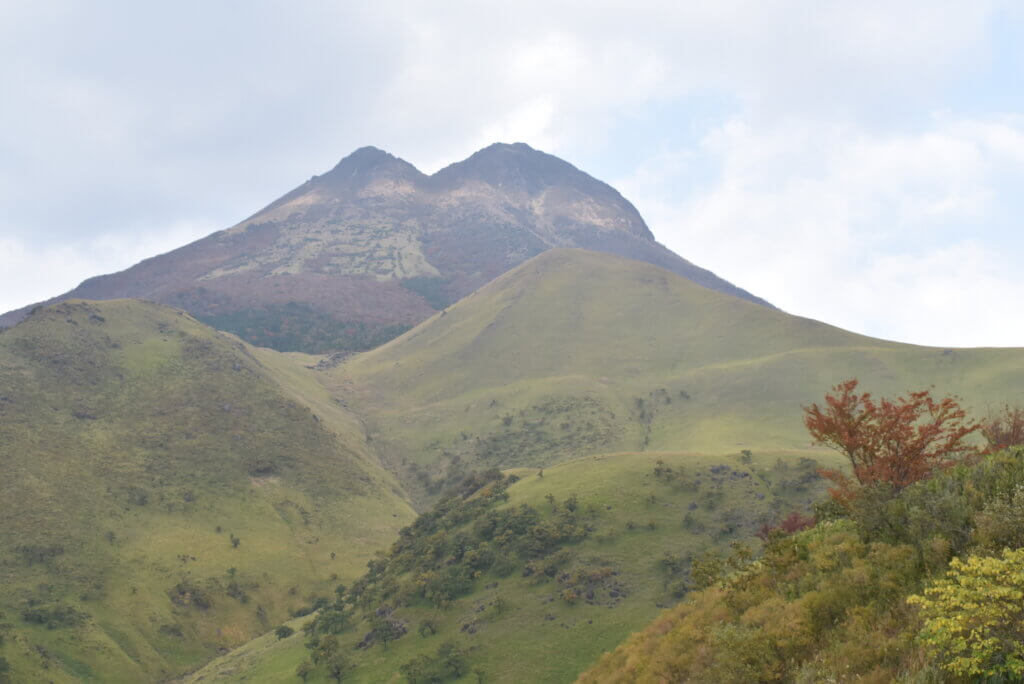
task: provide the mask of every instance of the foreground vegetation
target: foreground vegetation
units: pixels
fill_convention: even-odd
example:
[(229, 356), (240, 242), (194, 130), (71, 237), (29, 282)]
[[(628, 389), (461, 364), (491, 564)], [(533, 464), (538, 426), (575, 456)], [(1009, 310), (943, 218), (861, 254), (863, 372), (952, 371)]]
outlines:
[[(962, 423), (964, 415), (950, 398), (935, 403), (925, 392), (878, 404), (853, 391), (857, 383), (845, 383), (822, 410), (816, 404), (806, 411), (808, 426), (853, 460), (852, 478), (843, 478), (816, 510), (820, 522), (806, 531), (766, 530), (764, 552), (756, 561), (742, 554), (703, 563), (705, 588), (670, 610), (579, 677), (579, 682), (748, 681), (1019, 681), (1024, 672), (1024, 576), (1020, 567), (1024, 552), (1024, 448), (1015, 446), (977, 457), (963, 439), (981, 426)], [(1005, 447), (992, 428), (1012, 424), (1022, 413), (1006, 410), (1005, 418), (987, 424), (990, 446)]]

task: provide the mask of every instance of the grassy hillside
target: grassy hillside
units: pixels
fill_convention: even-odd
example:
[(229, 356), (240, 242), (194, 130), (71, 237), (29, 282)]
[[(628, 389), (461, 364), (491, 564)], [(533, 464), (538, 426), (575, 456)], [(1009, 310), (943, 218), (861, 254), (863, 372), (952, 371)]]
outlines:
[[(542, 467), (549, 487), (554, 473), (572, 472), (571, 480), (585, 482), (590, 477), (628, 498), (645, 496), (644, 482), (607, 467), (603, 454), (628, 452), (648, 461), (672, 450), (674, 467), (728, 465), (740, 450), (781, 454), (780, 467), (796, 467), (800, 457), (833, 458), (826, 450), (810, 449), (800, 406), (819, 400), (828, 387), (848, 377), (860, 377), (863, 388), (884, 396), (934, 385), (938, 394), (957, 393), (976, 416), (1001, 403), (1024, 401), (1024, 353), (1020, 350), (926, 348), (875, 340), (712, 292), (649, 265), (576, 250), (550, 251), (500, 278), (391, 343), (333, 366), (321, 363), (320, 382), (364, 420), (373, 445), (424, 505), (471, 470), (495, 467), (534, 473)], [(596, 612), (585, 628), (555, 612), (539, 614), (552, 604), (566, 611), (582, 607), (543, 602), (560, 593), (522, 580), (500, 580), (495, 590), (475, 588), (455, 614), (441, 613), (447, 629), (461, 628), (478, 607), (482, 611), (516, 581), (510, 596), (540, 592), (527, 620), (488, 630), (530, 657), (511, 660), (502, 647), (458, 640), (469, 661), (492, 677), (514, 679), (527, 660), (537, 681), (570, 680), (583, 657), (577, 645), (605, 643), (644, 621), (646, 612), (672, 600), (655, 574), (642, 575), (672, 546), (691, 556), (711, 541), (686, 537), (684, 531), (656, 519), (655, 530), (619, 557), (650, 591), (645, 608)], [(301, 636), (232, 653), (232, 666), (211, 665), (202, 677), (267, 678), (301, 662)], [(369, 682), (393, 675), (402, 661), (398, 656), (371, 655), (354, 651), (357, 677)], [(403, 636), (400, 656), (435, 653), (438, 645)], [(749, 499), (726, 497), (720, 515), (744, 517)], [(623, 527), (638, 514), (619, 505), (604, 523)], [(417, 624), (426, 609), (413, 605), (398, 612), (409, 625)], [(565, 643), (544, 628), (546, 622), (567, 625)], [(510, 495), (541, 485), (535, 476), (510, 487)], [(791, 487), (798, 477), (777, 477)], [(578, 548), (598, 543), (588, 535)]]
[(801, 420), (801, 406), (820, 399), (825, 390), (845, 378), (859, 377), (865, 389), (885, 395), (934, 385), (940, 393), (961, 394), (965, 406), (980, 414), (1005, 402), (1024, 403), (1024, 349), (933, 349), (872, 339), (715, 292), (648, 264), (581, 250), (552, 250), (522, 265), (404, 335), (378, 349), (352, 357), (326, 375), (325, 381), (365, 419), (375, 446), (423, 497), (470, 467), (545, 466), (582, 455), (623, 450), (687, 450), (724, 454), (744, 449), (801, 449), (809, 445)]
[(866, 490), (849, 510), (836, 510), (836, 516), (793, 536), (778, 535), (768, 543), (763, 557), (723, 573), (714, 584), (671, 609), (582, 674), (577, 681), (584, 683), (689, 681), (742, 682), (816, 682), (825, 681), (906, 682), (1019, 681), (1024, 665), (1020, 658), (1021, 585), (1022, 507), (1024, 496), (1024, 451), (1019, 448), (945, 471), (896, 493), (882, 486)]
[[(874, 340), (708, 290), (648, 264), (577, 250), (553, 250), (524, 264), (383, 347), (345, 359), (254, 349), (172, 310), (135, 302), (73, 303), (43, 310), (0, 336), (0, 465), (13, 475), (0, 484), (11, 512), (0, 536), (0, 624), (11, 625), (0, 652), (20, 674), (49, 668), (52, 678), (142, 681), (185, 672), (222, 651), (246, 644), (195, 674), (195, 680), (289, 680), (308, 653), (302, 633), (279, 640), (266, 634), (305, 608), (332, 604), (338, 583), (346, 585), (338, 642), (358, 681), (386, 681), (417, 656), (422, 670), (435, 666), (440, 645), (454, 641), (447, 655), (497, 681), (565, 681), (687, 590), (687, 567), (702, 551), (747, 538), (765, 521), (809, 502), (817, 490), (810, 458), (836, 465), (832, 453), (810, 447), (800, 410), (838, 381), (857, 376), (865, 390), (885, 396), (934, 385), (938, 394), (957, 393), (976, 416), (1006, 402), (1024, 405), (1024, 350), (925, 348)], [(425, 512), (471, 473), (490, 469), (518, 475), (503, 501), (427, 530), (438, 535), (428, 554), (416, 534), (397, 535), (414, 517), (408, 500)], [(498, 546), (480, 536), (479, 517), (522, 504), (532, 507), (541, 528), (550, 523), (583, 530), (538, 547), (514, 535)], [(403, 626), (408, 632), (390, 644), (353, 648), (375, 630), (374, 619)], [(486, 542), (495, 556), (476, 577), (459, 575), (468, 551)], [(390, 554), (374, 559), (372, 578), (353, 584), (372, 555), (398, 539)], [(436, 626), (434, 635), (417, 634), (427, 619)], [(573, 495), (579, 510), (562, 519)], [(328, 676), (321, 662), (310, 679)]]
[(319, 394), (284, 361), (270, 359), (174, 310), (133, 300), (96, 303), (71, 302), (44, 309), (0, 336), (0, 491), (4, 502), (0, 541), (0, 620), (4, 631), (0, 654), (11, 665), (13, 681), (29, 681), (42, 675), (53, 681), (151, 681), (191, 669), (225, 649), (239, 645), (309, 605), (309, 595), (359, 573), (373, 551), (387, 544), (412, 515), (395, 482), (366, 447), (358, 420)]
[[(608, 650), (688, 590), (690, 561), (708, 550), (728, 550), (731, 541), (750, 538), (761, 525), (807, 503), (822, 492), (813, 462), (793, 453), (722, 457), (667, 452), (656, 454), (623, 453), (576, 460), (543, 470), (523, 469), (510, 472), (519, 481), (475, 480), (422, 516), (360, 582), (350, 584), (338, 609), (326, 608), (313, 625), (344, 624), (337, 632), (338, 651), (350, 665), (346, 677), (363, 682), (403, 681), (401, 667), (421, 656), (433, 660), (443, 643), (455, 642), (465, 681), (521, 682), (570, 680), (603, 650)], [(312, 655), (303, 643), (321, 640), (336, 629), (305, 634), (295, 624), (296, 634), (281, 640), (268, 636), (212, 663), (187, 681), (279, 681), (294, 678), (298, 664)], [(405, 634), (384, 645), (374, 635), (384, 617)], [(320, 663), (307, 681), (329, 681), (326, 664)], [(405, 679), (415, 682), (417, 674), (407, 665)], [(421, 657), (421, 678), (431, 662)]]

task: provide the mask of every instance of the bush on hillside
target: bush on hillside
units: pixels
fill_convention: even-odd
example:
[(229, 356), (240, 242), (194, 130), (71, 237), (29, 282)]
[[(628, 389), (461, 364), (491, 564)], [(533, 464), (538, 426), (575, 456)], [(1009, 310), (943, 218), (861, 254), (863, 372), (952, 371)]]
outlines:
[(821, 473), (837, 485), (831, 492), (834, 498), (846, 503), (855, 497), (860, 487), (883, 483), (898, 491), (929, 476), (935, 471), (975, 454), (977, 450), (966, 442), (965, 438), (983, 426), (967, 419), (965, 412), (951, 396), (936, 400), (928, 391), (913, 392), (905, 396), (875, 401), (870, 393), (857, 394), (858, 380), (852, 379), (834, 386), (832, 394), (826, 394), (824, 408), (815, 403), (804, 409), (804, 422), (814, 440), (843, 454), (849, 462), (855, 483), (844, 473), (832, 469)]
[(465, 650), (453, 641), (447, 641), (441, 644), (433, 656), (423, 654), (404, 663), (399, 669), (406, 678), (410, 684), (431, 684), (444, 682), (457, 679), (467, 672), (468, 668)]
[(31, 606), (23, 610), (21, 617), (25, 622), (42, 625), (50, 629), (73, 627), (80, 625), (87, 619), (88, 615), (70, 606), (60, 604), (51, 606)]
[(963, 560), (953, 558), (946, 576), (931, 583), (921, 595), (911, 596), (907, 602), (920, 606), (924, 624), (920, 632), (922, 640), (931, 655), (937, 659), (943, 668), (957, 676), (977, 681), (1020, 681), (1024, 676), (1024, 549), (1005, 549), (1000, 557), (971, 556)]
[[(972, 679), (1014, 680), (1024, 675), (1024, 570), (1024, 533), (1020, 533), (1018, 503), (1024, 503), (1024, 448), (988, 455), (973, 463), (961, 463), (899, 490), (887, 482), (864, 486), (850, 508), (833, 508), (829, 517), (806, 531), (768, 537), (760, 559), (706, 557), (694, 561), (690, 576), (707, 585), (600, 661), (580, 682), (629, 681), (638, 678), (671, 681), (833, 681), (859, 679), (874, 681), (932, 681), (954, 676)], [(929, 578), (948, 573), (945, 578), (928, 585)], [(1005, 546), (1015, 549), (994, 557)]]
[(1002, 410), (990, 415), (984, 422), (981, 430), (990, 450), (999, 450), (1013, 446), (1024, 445), (1024, 407), (1012, 407), (1006, 404)]

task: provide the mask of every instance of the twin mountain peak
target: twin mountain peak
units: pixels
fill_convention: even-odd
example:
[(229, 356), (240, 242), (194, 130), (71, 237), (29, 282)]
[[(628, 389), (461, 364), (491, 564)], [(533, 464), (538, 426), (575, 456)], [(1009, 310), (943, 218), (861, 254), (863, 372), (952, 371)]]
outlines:
[[(114, 274), (92, 278), (48, 303), (70, 298), (94, 299), (143, 298), (185, 309), (203, 321), (256, 344), (286, 351), (318, 352), (367, 349), (389, 340), (525, 261), (551, 248), (581, 248), (643, 261), (676, 273), (706, 287), (766, 305), (762, 300), (687, 261), (657, 242), (634, 206), (613, 188), (558, 158), (522, 144), (493, 144), (428, 176), (405, 161), (375, 147), (358, 148), (328, 172), (313, 178), (237, 225)], [(0, 316), (0, 325), (12, 325), (25, 316), (31, 307)]]

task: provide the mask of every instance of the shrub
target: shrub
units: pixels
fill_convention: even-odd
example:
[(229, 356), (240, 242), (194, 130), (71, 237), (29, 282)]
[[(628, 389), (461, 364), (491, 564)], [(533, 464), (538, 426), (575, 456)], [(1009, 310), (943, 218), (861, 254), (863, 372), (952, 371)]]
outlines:
[(978, 680), (1020, 680), (1024, 675), (1024, 549), (1011, 550), (1006, 549), (1000, 558), (968, 557), (964, 562), (954, 557), (946, 576), (934, 582), (920, 595), (909, 597), (908, 603), (919, 605), (925, 622), (919, 636), (931, 654), (939, 660), (943, 668), (957, 676)]
[(432, 618), (426, 618), (421, 621), (417, 631), (420, 636), (424, 638), (436, 634), (438, 628), (436, 620)]
[(1013, 446), (1024, 445), (1024, 408), (1006, 406), (999, 412), (991, 415), (985, 420), (981, 430), (990, 450), (998, 450)]
[(325, 663), (331, 659), (339, 649), (339, 643), (337, 637), (329, 634), (321, 637), (320, 639), (313, 642), (313, 647), (311, 650), (311, 657), (314, 664), (318, 664)]
[(77, 626), (86, 620), (87, 615), (70, 606), (62, 605), (56, 605), (49, 607), (29, 607), (22, 612), (22, 619), (30, 623), (43, 625), (50, 629), (54, 629)]
[(200, 587), (184, 579), (167, 592), (172, 602), (178, 605), (186, 607), (193, 606), (205, 610), (213, 606), (213, 602), (212, 598), (208, 592)]
[(279, 641), (280, 640), (290, 637), (294, 634), (294, 629), (287, 625), (282, 625), (277, 627), (275, 631), (275, 635)]
[(243, 588), (236, 581), (232, 580), (227, 584), (226, 591), (227, 595), (237, 600), (242, 603), (248, 603), (250, 598)]
[(304, 681), (315, 671), (315, 666), (309, 659), (301, 661), (296, 669), (296, 676), (297, 676)]
[(717, 583), (723, 576), (726, 570), (725, 565), (725, 561), (717, 554), (710, 550), (705, 552), (697, 558), (693, 560), (690, 571), (690, 576), (693, 583), (696, 587), (701, 589), (709, 587)]
[[(964, 439), (983, 426), (966, 419), (966, 413), (952, 397), (935, 400), (928, 391), (914, 392), (894, 400), (882, 399), (876, 402), (869, 393), (856, 394), (857, 380), (853, 379), (834, 386), (832, 394), (826, 394), (824, 408), (814, 404), (804, 408), (804, 423), (815, 441), (839, 451), (848, 459), (856, 482), (861, 486), (882, 482), (889, 483), (895, 492), (931, 475), (936, 469), (956, 462), (977, 452)], [(836, 498), (847, 502), (856, 495), (856, 486), (840, 471), (828, 470), (820, 473), (838, 485), (830, 492)]]
[(1004, 548), (1017, 548), (1024, 547), (1024, 484), (1018, 484), (1013, 491), (987, 502), (981, 510), (973, 516), (974, 528), (972, 540), (978, 548), (994, 553)]
[(406, 626), (401, 622), (391, 617), (389, 613), (379, 615), (375, 615), (371, 620), (372, 631), (373, 639), (380, 642), (386, 650), (388, 643), (402, 637), (407, 631)]
[(806, 516), (797, 511), (793, 511), (776, 525), (770, 525), (766, 523), (758, 532), (757, 535), (762, 541), (766, 541), (773, 536), (778, 535), (787, 535), (813, 527), (817, 522), (817, 518), (813, 516)]
[(410, 684), (432, 684), (457, 679), (468, 671), (465, 650), (453, 641), (445, 641), (438, 649), (434, 656), (423, 654), (403, 664), (399, 669), (406, 678)]
[(158, 632), (161, 634), (178, 638), (183, 638), (183, 630), (179, 625), (173, 624), (163, 624), (158, 628)]
[(328, 676), (338, 682), (342, 681), (345, 676), (352, 668), (353, 664), (345, 654), (339, 651), (332, 654), (326, 661), (326, 669)]
[(314, 619), (305, 625), (304, 629), (307, 633), (328, 634), (337, 634), (343, 632), (349, 627), (351, 615), (349, 609), (342, 603), (336, 601), (333, 605), (323, 607)]

